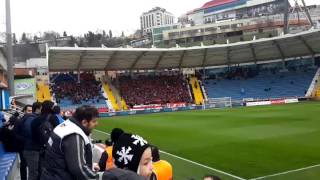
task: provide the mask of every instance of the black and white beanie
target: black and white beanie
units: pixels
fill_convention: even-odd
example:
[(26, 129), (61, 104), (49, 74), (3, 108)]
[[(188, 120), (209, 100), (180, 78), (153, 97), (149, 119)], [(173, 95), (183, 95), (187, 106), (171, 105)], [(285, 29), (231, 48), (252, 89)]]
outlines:
[(115, 164), (118, 168), (131, 170), (137, 173), (141, 157), (145, 150), (146, 149), (150, 146), (147, 141), (138, 135), (136, 135), (124, 133), (125, 134), (122, 134), (118, 140), (114, 145), (112, 154), (114, 159)]

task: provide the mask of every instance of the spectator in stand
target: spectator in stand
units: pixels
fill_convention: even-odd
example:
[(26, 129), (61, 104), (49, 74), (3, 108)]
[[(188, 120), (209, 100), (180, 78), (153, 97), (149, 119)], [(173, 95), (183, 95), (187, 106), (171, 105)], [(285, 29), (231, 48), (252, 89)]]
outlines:
[(75, 79), (71, 78), (70, 80), (70, 75), (58, 75), (59, 79), (56, 79), (55, 84), (52, 88), (56, 98), (57, 102), (60, 102), (62, 98), (63, 99), (65, 98), (69, 100), (74, 104), (81, 104), (84, 100), (86, 104), (87, 103), (91, 103), (93, 104), (100, 101), (98, 100), (103, 98), (101, 97), (100, 88), (101, 90), (100, 82), (96, 81), (94, 75), (90, 73), (82, 73), (80, 76), (80, 83), (78, 83)]
[(23, 127), (21, 132), (24, 137), (24, 146), (23, 155), (26, 161), (29, 174), (28, 179), (29, 180), (38, 180), (39, 178), (39, 156), (40, 146), (39, 144), (34, 142), (33, 138), (34, 134), (32, 130), (32, 124), (35, 119), (39, 116), (41, 112), (42, 104), (38, 102), (34, 102), (32, 106), (32, 114), (26, 114), (22, 117)]
[(191, 98), (188, 92), (187, 83), (186, 79), (181, 75), (172, 75), (170, 76), (144, 76), (132, 77), (123, 76), (119, 78), (120, 84), (120, 91), (126, 102), (129, 106), (140, 105), (155, 104), (178, 103), (186, 103), (191, 102)]
[(119, 138), (124, 132), (122, 129), (118, 128), (114, 128), (111, 132), (111, 145), (108, 145), (106, 142), (106, 147), (105, 152), (103, 152), (99, 161), (99, 164), (100, 170), (106, 170), (114, 168), (113, 158), (112, 153), (113, 145), (117, 142)]
[(31, 127), (33, 142), (40, 148), (38, 154), (39, 152), (39, 165), (38, 163), (39, 168), (39, 172), (38, 177), (40, 177), (43, 168), (46, 144), (48, 141), (50, 134), (53, 129), (51, 124), (49, 120), (50, 118), (53, 114), (52, 109), (54, 105), (53, 101), (47, 100), (42, 103), (41, 113), (40, 116), (36, 117), (33, 121), (31, 125)]
[(41, 174), (41, 179), (46, 180), (75, 180), (73, 179), (81, 180), (98, 179), (107, 180), (116, 179), (123, 180), (127, 179), (134, 180), (142, 180), (142, 178), (131, 172), (114, 168), (111, 170), (101, 173), (95, 172), (100, 169), (96, 166), (93, 166), (92, 159), (92, 145), (89, 136), (97, 124), (98, 111), (96, 108), (89, 106), (83, 106), (76, 109), (76, 111), (71, 119), (64, 122), (56, 127), (51, 135), (46, 152), (46, 165), (42, 175)]
[(136, 173), (141, 176), (142, 176), (146, 179), (150, 179), (152, 172), (153, 168), (152, 163), (152, 154), (150, 146), (146, 140), (144, 140), (141, 136), (131, 134), (123, 133), (113, 147), (113, 152), (112, 152), (114, 160), (116, 167), (123, 169), (127, 169)]
[(54, 128), (58, 125), (64, 122), (64, 120), (62, 116), (61, 115), (61, 110), (59, 106), (58, 105), (54, 105), (52, 110), (53, 114), (50, 118), (49, 120), (52, 125), (53, 129)]
[(160, 158), (159, 149), (155, 146), (151, 146), (152, 152), (153, 169), (154, 175), (155, 175), (157, 180), (172, 180), (173, 176), (173, 172), (172, 167), (170, 163), (164, 160), (160, 160)]
[(19, 153), (20, 161), (20, 174), (21, 180), (27, 180), (27, 163), (23, 155), (24, 146), (23, 145), (25, 141), (25, 138), (23, 133), (24, 131), (24, 124), (26, 117), (31, 115), (33, 111), (32, 110), (32, 105), (26, 105), (23, 109), (24, 116), (16, 121), (14, 126), (14, 130), (16, 138), (19, 141), (16, 143), (22, 144), (21, 148), (18, 153)]
[(98, 111), (96, 108), (89, 106), (83, 106), (78, 108), (71, 119), (66, 121), (55, 128), (50, 138), (46, 151), (46, 155), (45, 159), (46, 165), (43, 174), (41, 175), (41, 179), (46, 180), (66, 180), (77, 179), (81, 180), (88, 179), (96, 179), (100, 176), (93, 171), (92, 157), (92, 153), (90, 140), (89, 136), (91, 132), (97, 124)]

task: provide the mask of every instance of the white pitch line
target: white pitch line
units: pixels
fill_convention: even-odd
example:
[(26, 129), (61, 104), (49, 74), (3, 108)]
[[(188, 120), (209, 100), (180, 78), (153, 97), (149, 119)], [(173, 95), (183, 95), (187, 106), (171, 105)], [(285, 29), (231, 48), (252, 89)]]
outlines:
[[(161, 153), (166, 154), (168, 155), (184, 161), (197, 165), (210, 170), (226, 175), (234, 178), (240, 180), (247, 180), (243, 178), (242, 178), (226, 172), (210, 167), (193, 161), (180, 157), (176, 155), (174, 155), (170, 153), (163, 151), (160, 150)], [(110, 134), (102, 131), (98, 130), (95, 129), (95, 131), (105, 134), (109, 135), (110, 137)]]
[(318, 164), (316, 165), (310, 166), (298, 169), (287, 171), (283, 172), (270, 175), (259, 177), (251, 179), (249, 180), (258, 180), (267, 178), (272, 177), (283, 175), (295, 172), (297, 172), (310, 169), (317, 167), (320, 167), (320, 164)]

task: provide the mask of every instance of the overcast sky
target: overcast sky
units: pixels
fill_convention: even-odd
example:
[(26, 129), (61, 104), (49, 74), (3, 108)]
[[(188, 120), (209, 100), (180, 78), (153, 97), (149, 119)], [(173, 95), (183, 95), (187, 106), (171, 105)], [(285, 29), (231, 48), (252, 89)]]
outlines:
[[(116, 34), (120, 35), (122, 30), (127, 35), (133, 33), (135, 30), (140, 28), (140, 16), (143, 12), (147, 11), (156, 6), (162, 7), (166, 9), (177, 17), (185, 13), (190, 10), (200, 7), (209, 0), (11, 0), (12, 32), (17, 33), (19, 38), (22, 32), (35, 33), (53, 30), (61, 33), (65, 31), (69, 34), (79, 35), (89, 31), (104, 30), (108, 31), (110, 29)], [(0, 0), (0, 32), (5, 32), (5, 0)], [(305, 0), (308, 5), (313, 4), (320, 4), (320, 0)]]

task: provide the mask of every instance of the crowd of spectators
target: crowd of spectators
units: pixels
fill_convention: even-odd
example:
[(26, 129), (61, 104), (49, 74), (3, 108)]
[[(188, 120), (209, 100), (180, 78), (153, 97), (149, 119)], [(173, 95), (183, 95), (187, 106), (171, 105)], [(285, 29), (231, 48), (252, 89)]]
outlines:
[(158, 104), (174, 103), (178, 103), (182, 102), (187, 103), (191, 102), (191, 98), (188, 92), (187, 88), (188, 84), (186, 80), (183, 75), (158, 76), (149, 76), (141, 75), (139, 76), (121, 76), (119, 79), (119, 87), (121, 95), (129, 106), (139, 105)]
[(83, 101), (87, 103), (99, 103), (103, 98), (101, 91), (101, 83), (95, 79), (94, 75), (90, 73), (84, 73), (80, 75), (80, 83), (75, 80), (76, 79), (68, 78), (60, 78), (59, 81), (56, 79), (55, 83), (52, 87), (53, 92), (55, 96), (57, 103), (60, 103), (62, 99), (66, 99), (72, 101), (73, 104), (82, 104)]

